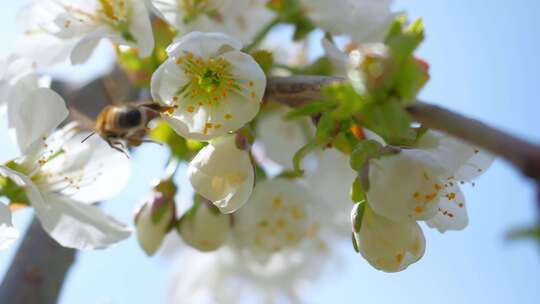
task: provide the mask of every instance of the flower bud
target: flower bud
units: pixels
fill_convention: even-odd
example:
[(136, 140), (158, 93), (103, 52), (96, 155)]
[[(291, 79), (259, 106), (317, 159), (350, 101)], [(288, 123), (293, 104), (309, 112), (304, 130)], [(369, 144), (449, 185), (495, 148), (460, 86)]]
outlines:
[(234, 135), (224, 136), (210, 142), (209, 145), (202, 149), (190, 163), (188, 169), (188, 177), (193, 187), (198, 194), (209, 200), (220, 209), (222, 213), (232, 213), (242, 206), (250, 198), (254, 183), (254, 170), (248, 152), (238, 149), (235, 136)]
[(192, 209), (185, 214), (178, 227), (178, 230), (184, 241), (189, 245), (198, 250), (205, 252), (217, 250), (225, 241), (230, 232), (231, 219), (229, 215), (221, 214), (219, 210), (211, 204), (201, 203), (196, 203)]
[(365, 206), (360, 231), (358, 232), (353, 232), (356, 243), (362, 256), (375, 268), (387, 272), (396, 272), (404, 270), (411, 264), (419, 260), (423, 255), (425, 251), (425, 239), (422, 231), (420, 227), (415, 221), (401, 222), (394, 222), (387, 219), (374, 213), (369, 207)]
[(165, 180), (160, 182), (154, 187), (154, 191), (149, 199), (141, 205), (135, 216), (135, 224), (138, 242), (147, 255), (152, 256), (156, 253), (168, 231), (169, 231), (175, 218), (175, 203), (174, 198), (177, 189), (175, 184), (170, 180)]

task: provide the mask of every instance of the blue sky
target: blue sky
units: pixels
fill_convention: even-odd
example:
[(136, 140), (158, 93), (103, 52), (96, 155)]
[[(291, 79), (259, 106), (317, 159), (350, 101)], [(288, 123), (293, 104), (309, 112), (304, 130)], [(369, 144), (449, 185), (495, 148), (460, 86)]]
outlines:
[[(325, 277), (309, 299), (309, 303), (349, 302), (384, 303), (537, 303), (539, 297), (540, 257), (538, 248), (531, 242), (508, 243), (503, 237), (510, 229), (534, 223), (536, 210), (533, 185), (506, 163), (499, 159), (474, 187), (465, 187), (470, 217), (470, 225), (465, 231), (442, 234), (425, 228), (428, 249), (423, 259), (402, 273), (388, 274), (373, 270), (362, 258), (348, 249), (347, 268), (336, 270), (336, 275)], [(538, 122), (540, 87), (540, 21), (537, 17), (540, 6), (540, 2), (535, 0), (480, 0), (476, 1), (464, 0), (440, 1), (398, 0), (398, 7), (407, 10), (411, 17), (423, 17), (428, 37), (418, 54), (430, 63), (432, 79), (422, 93), (422, 98), (479, 119), (512, 133), (540, 144), (540, 126)], [(146, 259), (137, 246), (135, 239), (131, 239), (107, 251), (82, 253), (70, 274), (61, 297), (61, 304), (142, 303), (160, 303), (164, 301), (170, 272), (169, 264), (159, 258)], [(166, 155), (159, 147), (148, 145), (140, 149), (134, 172), (144, 172), (133, 177), (127, 190), (117, 199), (108, 203), (106, 208), (121, 219), (130, 222), (131, 208), (145, 193), (151, 179), (159, 175)], [(16, 29), (14, 23), (15, 10), (25, 1), (3, 1), (0, 13), (0, 55), (7, 55), (12, 49)], [(0, 160), (6, 160), (13, 155), (4, 130), (0, 130)], [(15, 251), (11, 249), (0, 253), (0, 278), (4, 272)], [(106, 46), (85, 71), (90, 71), (106, 65)], [(16, 223), (20, 227), (29, 219), (29, 211), (16, 215)], [(73, 71), (62, 70), (63, 75), (72, 75)]]

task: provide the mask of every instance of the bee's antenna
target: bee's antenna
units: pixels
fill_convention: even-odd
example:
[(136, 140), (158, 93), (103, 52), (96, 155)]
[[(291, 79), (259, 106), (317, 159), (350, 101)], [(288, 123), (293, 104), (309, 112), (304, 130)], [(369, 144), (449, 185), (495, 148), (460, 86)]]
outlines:
[(83, 143), (93, 136), (94, 135), (96, 134), (96, 131), (91, 132), (86, 138), (85, 138), (80, 142)]

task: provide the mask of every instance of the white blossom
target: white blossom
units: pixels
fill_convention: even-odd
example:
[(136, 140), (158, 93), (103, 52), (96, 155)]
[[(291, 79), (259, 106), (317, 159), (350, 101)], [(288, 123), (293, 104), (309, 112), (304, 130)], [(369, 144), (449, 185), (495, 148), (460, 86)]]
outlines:
[(439, 200), (443, 193), (444, 177), (446, 172), (425, 150), (403, 149), (399, 154), (379, 157), (369, 161), (369, 187), (366, 192), (367, 200), (371, 208), (378, 214), (394, 221), (426, 220), (431, 218), (437, 213)]
[(335, 273), (341, 259), (336, 258), (334, 249), (341, 246), (341, 241), (350, 242), (350, 230), (345, 233), (343, 238), (338, 238), (331, 220), (327, 220), (330, 206), (322, 204), (300, 181), (278, 178), (264, 181), (258, 183), (249, 202), (233, 215), (233, 224), (228, 242), (217, 251), (210, 254), (197, 254), (189, 250), (183, 250), (178, 257), (177, 271), (170, 289), (170, 303), (186, 302), (223, 303), (262, 301), (269, 303), (299, 303), (309, 291), (315, 281), (328, 269)]
[[(310, 190), (321, 202), (325, 209), (325, 217), (334, 228), (341, 234), (350, 230), (348, 220), (352, 201), (350, 195), (351, 184), (358, 174), (350, 167), (348, 156), (334, 149), (326, 149), (317, 154), (317, 167), (312, 173), (308, 172), (305, 177), (305, 183)], [(345, 236), (349, 237), (347, 232)]]
[(283, 107), (263, 114), (257, 121), (257, 138), (263, 146), (263, 157), (262, 161), (269, 159), (286, 169), (293, 169), (292, 159), (296, 152), (305, 145), (314, 134), (314, 128), (312, 122), (308, 119), (302, 119), (288, 120), (284, 117), (291, 109)]
[(311, 21), (317, 26), (324, 30), (336, 35), (349, 35), (353, 41), (361, 43), (370, 42), (378, 42), (383, 40), (386, 31), (396, 14), (391, 11), (392, 0), (337, 0), (333, 1), (321, 0), (301, 0), (303, 10)]
[(197, 249), (204, 252), (217, 250), (220, 246), (224, 244), (230, 232), (230, 227), (232, 222), (230, 216), (221, 214), (218, 209), (213, 210), (213, 208), (200, 204), (193, 212), (195, 214), (189, 214), (183, 218), (179, 227), (178, 228), (184, 242)]
[(34, 209), (45, 230), (63, 246), (81, 249), (93, 249), (104, 248), (129, 236), (129, 230), (122, 224), (104, 214), (99, 208), (88, 204), (114, 196), (125, 184), (129, 176), (129, 161), (116, 153), (99, 138), (93, 138), (81, 144), (82, 136), (75, 136), (77, 129), (76, 124), (69, 124), (55, 132), (50, 134), (69, 114), (62, 98), (52, 90), (45, 88), (27, 87), (28, 91), (17, 99), (10, 100), (8, 106), (8, 120), (11, 134), (17, 143), (22, 155), (16, 159), (0, 166), (0, 175), (10, 179), (24, 190), (29, 203)]
[(361, 254), (371, 265), (377, 269), (389, 272), (397, 272), (403, 270), (420, 259), (423, 255), (425, 251), (425, 239), (422, 231), (419, 225), (414, 221), (409, 221), (395, 222), (378, 215), (372, 211), (366, 205), (360, 230), (354, 233), (355, 240), (359, 248)]
[(395, 221), (426, 220), (428, 225), (442, 232), (449, 230), (459, 230), (465, 228), (468, 222), (464, 197), (459, 189), (459, 185), (470, 181), (486, 171), (493, 161), (492, 155), (474, 146), (440, 132), (428, 131), (412, 149), (404, 149), (397, 155), (385, 156), (370, 161), (369, 172), (369, 188), (366, 193), (368, 202), (373, 210), (380, 215)]
[(490, 166), (494, 160), (494, 156), (486, 151), (464, 142), (458, 139), (441, 132), (431, 131), (424, 135), (416, 145), (419, 148), (429, 152), (436, 157), (438, 163), (443, 165), (448, 172), (443, 181), (444, 194), (440, 199), (437, 214), (432, 218), (426, 221), (427, 225), (438, 230), (442, 233), (449, 230), (462, 230), (468, 225), (468, 218), (465, 198), (460, 189), (460, 185), (475, 179), (485, 172)]
[(265, 7), (266, 0), (156, 0), (149, 0), (157, 13), (170, 24), (178, 29), (182, 35), (193, 31), (212, 32), (220, 32), (231, 36), (246, 44), (250, 43), (255, 36), (273, 17), (272, 12)]
[(254, 184), (254, 169), (247, 151), (241, 150), (236, 146), (235, 135), (228, 135), (210, 141), (208, 145), (202, 149), (190, 163), (188, 169), (188, 177), (195, 191), (218, 207), (224, 213), (232, 213), (244, 205), (248, 200), (252, 192)]
[(137, 0), (35, 0), (22, 9), (18, 16), (18, 21), (25, 30), (17, 42), (17, 53), (22, 56), (30, 58), (44, 66), (62, 62), (69, 57), (72, 64), (80, 64), (86, 62), (102, 38), (108, 38), (112, 43), (138, 48), (139, 54), (143, 57), (150, 55), (154, 47), (154, 43), (149, 14), (143, 1)]
[(315, 207), (315, 198), (311, 196), (306, 187), (296, 182), (283, 179), (274, 179), (258, 183), (255, 188), (248, 204), (235, 214), (235, 238), (240, 246), (247, 247), (263, 254), (275, 252), (294, 247), (311, 234), (316, 233), (320, 222), (311, 222), (309, 206)]
[(262, 70), (252, 57), (240, 51), (241, 45), (238, 41), (219, 33), (209, 33), (193, 32), (184, 36), (170, 45), (167, 50), (169, 59), (159, 67), (152, 77), (151, 91), (154, 100), (163, 105), (176, 108), (172, 113), (167, 113), (162, 116), (178, 134), (188, 138), (199, 140), (208, 140), (237, 130), (253, 119), (258, 112), (266, 86), (266, 78)]

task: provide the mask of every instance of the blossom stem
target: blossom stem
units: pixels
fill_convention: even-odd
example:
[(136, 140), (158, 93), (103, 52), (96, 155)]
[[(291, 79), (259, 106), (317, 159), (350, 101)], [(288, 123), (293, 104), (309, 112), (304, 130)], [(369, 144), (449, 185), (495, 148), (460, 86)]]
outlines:
[(167, 164), (165, 172), (165, 179), (169, 180), (174, 178), (182, 162), (177, 157), (173, 156), (171, 156), (168, 161)]
[(267, 35), (277, 24), (281, 23), (281, 19), (280, 17), (276, 17), (267, 24), (264, 28), (259, 31), (255, 37), (252, 42), (243, 49), (244, 52), (249, 53), (261, 43)]

